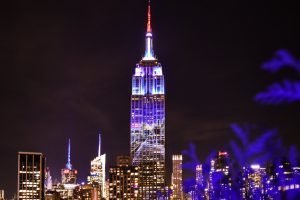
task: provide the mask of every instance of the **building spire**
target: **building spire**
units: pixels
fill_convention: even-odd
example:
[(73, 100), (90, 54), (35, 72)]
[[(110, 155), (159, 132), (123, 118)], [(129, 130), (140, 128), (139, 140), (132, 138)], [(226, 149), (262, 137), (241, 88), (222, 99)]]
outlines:
[(152, 30), (151, 23), (151, 9), (150, 0), (148, 0), (148, 14), (147, 27), (146, 38), (146, 42), (145, 57), (144, 55), (143, 60), (155, 60), (153, 48)]
[(70, 139), (69, 137), (68, 144), (68, 150), (67, 161), (66, 168), (70, 170), (72, 169), (71, 158), (71, 144)]
[(148, 16), (147, 29), (147, 33), (152, 33), (151, 20), (151, 9), (150, 0), (148, 0)]
[(101, 135), (99, 132), (99, 140), (98, 153), (98, 157), (102, 156), (101, 155)]

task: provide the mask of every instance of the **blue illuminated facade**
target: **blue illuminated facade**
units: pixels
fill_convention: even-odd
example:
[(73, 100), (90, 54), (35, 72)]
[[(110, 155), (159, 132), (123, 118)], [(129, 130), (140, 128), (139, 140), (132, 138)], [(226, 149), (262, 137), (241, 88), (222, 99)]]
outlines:
[[(184, 185), (186, 194), (185, 195), (186, 199), (193, 200), (264, 200), (289, 200), (300, 199), (300, 168), (298, 162), (291, 162), (285, 158), (280, 159), (276, 161), (268, 161), (263, 167), (259, 164), (252, 164), (239, 167), (233, 165), (238, 161), (231, 158), (227, 152), (219, 151), (215, 158), (209, 158), (209, 163), (204, 163), (203, 165), (197, 164), (195, 167), (195, 177), (194, 181), (186, 181)], [(195, 156), (191, 155), (189, 156), (193, 157)]]
[(130, 127), (131, 132), (130, 149), (133, 165), (140, 166), (141, 171), (140, 186), (139, 192), (142, 199), (151, 199), (156, 198), (158, 191), (161, 191), (165, 184), (165, 91), (164, 78), (161, 65), (155, 57), (153, 49), (153, 42), (151, 25), (150, 4), (148, 7), (148, 19), (146, 37), (146, 45), (145, 54), (141, 61), (136, 65), (134, 73), (132, 77), (132, 85)]

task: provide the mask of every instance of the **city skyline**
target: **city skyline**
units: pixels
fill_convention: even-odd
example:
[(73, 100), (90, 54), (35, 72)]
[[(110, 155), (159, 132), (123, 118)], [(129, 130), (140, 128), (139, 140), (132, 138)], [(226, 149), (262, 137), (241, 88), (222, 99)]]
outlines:
[[(106, 3), (107, 12), (100, 3), (82, 6), (74, 1), (69, 10), (56, 4), (36, 4), (26, 12), (26, 5), (19, 4), (13, 9), (16, 18), (7, 13), (8, 21), (15, 26), (6, 28), (11, 35), (7, 35), (8, 49), (12, 49), (12, 63), (8, 62), (3, 74), (4, 97), (2, 101), (2, 130), (1, 151), (6, 153), (7, 166), (3, 166), (1, 178), (9, 183), (0, 182), (0, 189), (4, 188), (11, 196), (16, 184), (16, 156), (18, 151), (34, 151), (43, 152), (46, 157), (53, 176), (59, 179), (59, 171), (65, 163), (65, 142), (68, 137), (72, 139), (72, 163), (79, 172), (79, 180), (85, 180), (89, 170), (89, 163), (97, 149), (96, 138), (99, 128), (103, 134), (103, 150), (108, 156), (109, 166), (114, 162), (114, 157), (121, 153), (129, 153), (129, 133), (130, 77), (133, 72), (135, 61), (140, 59), (143, 51), (143, 42), (146, 0), (120, 4)], [(155, 51), (163, 65), (167, 80), (167, 125), (167, 162), (171, 163), (171, 154), (179, 153), (191, 143), (195, 143), (201, 151), (199, 158), (203, 159), (211, 150), (225, 148), (233, 136), (228, 125), (234, 122), (254, 124), (259, 127), (278, 128), (285, 144), (298, 144), (296, 134), (300, 129), (296, 122), (299, 117), (299, 105), (282, 106), (278, 108), (258, 105), (252, 98), (274, 79), (260, 69), (261, 64), (272, 57), (278, 49), (285, 48), (293, 52), (296, 57), (300, 57), (298, 31), (296, 24), (296, 14), (291, 5), (287, 5), (288, 11), (275, 2), (261, 4), (255, 2), (247, 6), (233, 1), (220, 4), (238, 15), (240, 19), (207, 2), (199, 2), (193, 5), (153, 1), (155, 40)], [(238, 7), (246, 13), (239, 14)], [(116, 143), (114, 138), (120, 138), (120, 142)], [(230, 9), (230, 5), (237, 6)], [(169, 174), (172, 168), (168, 167)]]

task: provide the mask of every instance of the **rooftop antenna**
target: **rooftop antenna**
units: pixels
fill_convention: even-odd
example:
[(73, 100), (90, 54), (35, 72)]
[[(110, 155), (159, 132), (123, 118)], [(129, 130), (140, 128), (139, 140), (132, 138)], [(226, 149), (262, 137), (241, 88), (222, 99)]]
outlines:
[(152, 32), (151, 21), (151, 7), (150, 0), (148, 0), (148, 14), (147, 29), (147, 33), (151, 33)]
[(67, 161), (66, 168), (70, 170), (72, 169), (71, 158), (71, 144), (70, 139), (69, 137), (68, 144), (68, 150)]
[(146, 42), (145, 57), (144, 55), (143, 60), (155, 60), (153, 48), (153, 40), (152, 35), (151, 18), (151, 9), (150, 0), (148, 0), (148, 12), (147, 27), (146, 38)]
[(101, 135), (99, 132), (99, 142), (98, 146), (99, 144), (98, 149), (98, 157), (102, 156), (101, 155)]

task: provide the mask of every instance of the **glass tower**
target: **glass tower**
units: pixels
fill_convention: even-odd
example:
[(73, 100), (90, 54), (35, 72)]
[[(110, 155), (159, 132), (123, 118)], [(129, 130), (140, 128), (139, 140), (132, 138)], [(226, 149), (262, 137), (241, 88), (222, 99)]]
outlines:
[(45, 169), (45, 159), (42, 153), (30, 152), (19, 152), (18, 155), (18, 200), (29, 199), (44, 199), (44, 189)]
[(141, 171), (140, 186), (140, 194), (143, 199), (151, 199), (156, 198), (157, 192), (163, 188), (165, 184), (165, 94), (164, 77), (162, 71), (162, 67), (154, 55), (151, 22), (150, 2), (148, 8), (148, 18), (146, 36), (146, 42), (145, 55), (135, 67), (135, 71), (132, 77), (132, 86), (130, 122), (131, 137), (130, 140), (130, 149), (133, 165), (139, 166)]
[(172, 158), (173, 164), (172, 181), (173, 192), (172, 196), (172, 200), (183, 200), (183, 195), (182, 178), (182, 155), (173, 155)]
[(101, 154), (101, 134), (99, 134), (99, 142), (98, 151), (98, 155), (96, 158), (91, 161), (91, 165), (90, 176), (88, 176), (88, 182), (89, 184), (98, 183), (100, 187), (100, 194), (101, 198), (105, 198), (106, 196), (106, 190), (105, 183), (106, 177), (105, 179), (106, 167), (106, 154)]

